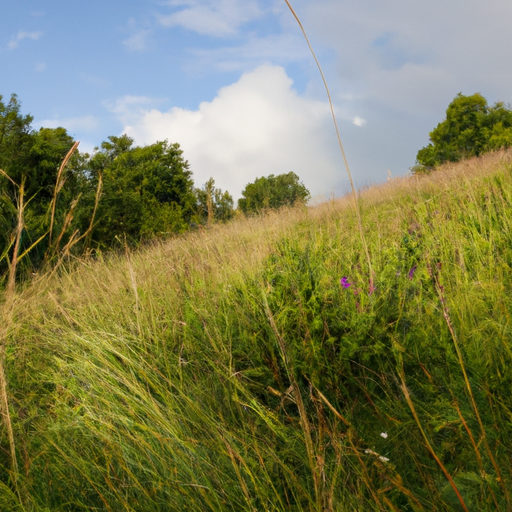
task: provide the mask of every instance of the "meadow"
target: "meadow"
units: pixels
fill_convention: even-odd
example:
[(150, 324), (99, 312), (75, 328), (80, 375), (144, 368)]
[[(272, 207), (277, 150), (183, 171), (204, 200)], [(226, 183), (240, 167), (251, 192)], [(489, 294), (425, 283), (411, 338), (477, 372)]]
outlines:
[(34, 276), (3, 302), (0, 334), (10, 418), (4, 412), (0, 456), (0, 511), (256, 511), (512, 511), (512, 297), (512, 151), (503, 151), (445, 166), (430, 174), (397, 178), (358, 193), (362, 223), (372, 270), (368, 266), (351, 195), (312, 206), (272, 211), (257, 217), (241, 218), (124, 253), (72, 260), (55, 270)]

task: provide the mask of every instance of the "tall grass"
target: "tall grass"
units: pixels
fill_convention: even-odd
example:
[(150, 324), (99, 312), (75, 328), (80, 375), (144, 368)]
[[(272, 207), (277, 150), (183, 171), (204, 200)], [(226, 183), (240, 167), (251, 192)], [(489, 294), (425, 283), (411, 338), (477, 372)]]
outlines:
[[(130, 253), (78, 260), (18, 292), (12, 305), (12, 322), (5, 331), (5, 350), (17, 471), (10, 465), (8, 436), (2, 439), (0, 503), (5, 510), (75, 511), (80, 510), (144, 511), (191, 510), (317, 511), (382, 510), (510, 510), (512, 481), (510, 366), (511, 362), (510, 299), (512, 252), (512, 153), (504, 152), (446, 167), (430, 176), (397, 179), (359, 194), (363, 223), (375, 272), (375, 291), (368, 294), (368, 271), (353, 203), (348, 197), (314, 207), (284, 210), (253, 219), (240, 219)], [(17, 481), (20, 500), (13, 486), (13, 470)]]
[(371, 259), (363, 227), (362, 220), (357, 193), (342, 142), (340, 133), (328, 84), (319, 61), (315, 53), (308, 37), (305, 29), (299, 17), (289, 1), (285, 0), (286, 4), (299, 26), (321, 76), (326, 92), (335, 131), (339, 147), (351, 188), (352, 195), (354, 202), (354, 207), (358, 223), (358, 227), (368, 266), (369, 280), (369, 290), (372, 294), (374, 287), (374, 276)]

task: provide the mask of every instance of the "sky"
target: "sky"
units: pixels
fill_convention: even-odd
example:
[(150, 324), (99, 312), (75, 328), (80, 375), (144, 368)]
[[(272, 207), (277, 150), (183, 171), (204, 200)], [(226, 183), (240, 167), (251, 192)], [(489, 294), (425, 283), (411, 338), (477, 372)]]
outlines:
[[(238, 198), (246, 185), (259, 177), (295, 172), (317, 200), (348, 193), (348, 176), (340, 153), (323, 82), (299, 26), (283, 0), (65, 0), (23, 0), (16, 2), (0, 0), (0, 93), (5, 101), (15, 92), (22, 104), (22, 113), (34, 116), (33, 128), (63, 126), (80, 144), (80, 151), (91, 152), (111, 135), (129, 134), (139, 146), (163, 140), (180, 144), (198, 188), (213, 176), (216, 186)], [(500, 101), (512, 104), (512, 29), (512, 1), (500, 0), (291, 0), (323, 69), (329, 87), (347, 160), (358, 188), (385, 181), (389, 175), (404, 176), (415, 163), (417, 151), (429, 143), (429, 132), (445, 118), (446, 108), (458, 93), (469, 95), (479, 91), (491, 104)]]

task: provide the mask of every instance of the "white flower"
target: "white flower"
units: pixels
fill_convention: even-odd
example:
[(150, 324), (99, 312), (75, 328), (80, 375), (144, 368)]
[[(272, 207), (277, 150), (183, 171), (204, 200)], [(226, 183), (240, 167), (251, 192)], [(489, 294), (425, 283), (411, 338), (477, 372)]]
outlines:
[(380, 435), (382, 438), (386, 439), (388, 436), (387, 432), (381, 432)]
[(379, 456), (380, 457), (378, 457), (380, 461), (381, 459), (381, 461), (386, 463), (389, 462), (389, 459), (383, 456)]

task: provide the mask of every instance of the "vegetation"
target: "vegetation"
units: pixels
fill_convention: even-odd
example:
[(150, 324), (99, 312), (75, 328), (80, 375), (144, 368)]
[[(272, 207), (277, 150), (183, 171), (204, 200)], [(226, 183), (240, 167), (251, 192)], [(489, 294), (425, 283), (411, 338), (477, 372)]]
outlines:
[(500, 149), (512, 147), (512, 110), (500, 101), (493, 106), (489, 106), (486, 99), (479, 93), (469, 96), (465, 96), (459, 93), (449, 106), (446, 112), (446, 119), (437, 126), (430, 134), (430, 144), (419, 151), (417, 155), (417, 166), (412, 169), (416, 172), (424, 172), (447, 162), (454, 162)]
[[(89, 193), (92, 198), (100, 177), (103, 183), (102, 196), (97, 213), (98, 221), (91, 238), (96, 245), (111, 247), (120, 236), (130, 241), (137, 243), (141, 240), (185, 231), (194, 214), (196, 200), (191, 173), (188, 169), (188, 164), (183, 158), (178, 144), (170, 144), (166, 141), (142, 147), (133, 147), (133, 139), (124, 135), (120, 137), (111, 136), (92, 157), (88, 158), (84, 167), (88, 177)], [(87, 223), (93, 212), (85, 209), (84, 218)]]
[(227, 221), (233, 218), (234, 214), (233, 199), (229, 192), (224, 192), (220, 189), (216, 188), (214, 179), (210, 178), (202, 187), (195, 190), (197, 201), (197, 214), (200, 219), (206, 219), (207, 223), (210, 224), (217, 220)]
[(244, 217), (153, 245), (137, 252), (83, 260), (35, 280), (3, 305), (0, 339), (5, 354), (12, 432), (2, 431), (0, 459), (0, 502), (2, 510), (33, 511), (243, 511), (350, 511), (354, 510), (447, 511), (506, 511), (512, 509), (512, 418), (510, 323), (512, 304), (508, 290), (512, 282), (512, 155), (509, 150), (439, 168), (438, 173), (395, 180), (361, 194), (361, 214), (375, 277), (371, 286), (353, 202), (346, 198), (310, 208), (286, 209), (252, 218)]
[(306, 187), (299, 181), (299, 177), (293, 172), (276, 176), (271, 174), (267, 177), (257, 178), (254, 182), (247, 185), (242, 193), (242, 197), (238, 202), (238, 207), (242, 212), (252, 214), (260, 212), (266, 209), (276, 209), (286, 206), (292, 206), (298, 203), (304, 203), (310, 198), (310, 194)]

